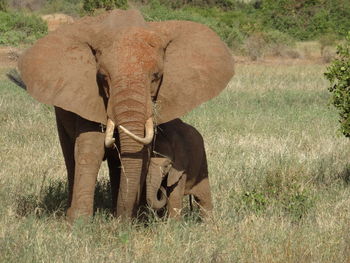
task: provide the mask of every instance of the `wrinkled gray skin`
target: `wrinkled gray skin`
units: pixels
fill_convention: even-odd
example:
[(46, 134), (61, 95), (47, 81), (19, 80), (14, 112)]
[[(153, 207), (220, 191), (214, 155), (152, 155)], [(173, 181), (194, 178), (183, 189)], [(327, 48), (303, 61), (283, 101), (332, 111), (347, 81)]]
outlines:
[(147, 202), (150, 207), (157, 210), (167, 205), (169, 218), (179, 218), (182, 208), (182, 200), (184, 195), (193, 195), (200, 207), (201, 215), (205, 217), (213, 209), (212, 204), (208, 174), (206, 155), (202, 136), (195, 128), (183, 122), (179, 118), (158, 126), (155, 142), (153, 148), (153, 154), (146, 179), (147, 183)]

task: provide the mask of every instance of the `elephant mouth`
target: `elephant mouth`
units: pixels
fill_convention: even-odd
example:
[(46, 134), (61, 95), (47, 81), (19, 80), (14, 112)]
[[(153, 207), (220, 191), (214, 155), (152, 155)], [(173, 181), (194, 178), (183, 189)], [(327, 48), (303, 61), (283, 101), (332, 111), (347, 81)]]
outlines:
[[(121, 125), (117, 127), (131, 138), (137, 142), (138, 142), (144, 145), (151, 143), (154, 135), (154, 129), (153, 118), (151, 117), (146, 121), (145, 126), (145, 137), (143, 138), (136, 135)], [(110, 119), (108, 119), (107, 123), (105, 139), (105, 145), (107, 148), (111, 148), (114, 144), (115, 143), (115, 139), (113, 136), (114, 131), (115, 127), (115, 123)]]

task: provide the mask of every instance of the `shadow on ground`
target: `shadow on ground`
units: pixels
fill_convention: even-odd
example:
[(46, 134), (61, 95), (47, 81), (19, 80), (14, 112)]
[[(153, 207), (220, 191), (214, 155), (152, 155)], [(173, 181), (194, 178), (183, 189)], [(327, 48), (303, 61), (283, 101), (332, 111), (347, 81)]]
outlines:
[(344, 170), (341, 172), (340, 172), (338, 176), (339, 176), (339, 178), (343, 180), (346, 185), (350, 185), (350, 164), (346, 165), (348, 166), (345, 166)]
[[(67, 208), (67, 200), (68, 192), (67, 185), (66, 181), (51, 181), (48, 185), (41, 189), (40, 193), (36, 195), (35, 194), (19, 195), (16, 200), (16, 214), (22, 217), (30, 215), (43, 216), (52, 216), (61, 217), (65, 215)], [(108, 180), (97, 181), (95, 192), (94, 211), (110, 213), (112, 205), (110, 190), (110, 184)]]

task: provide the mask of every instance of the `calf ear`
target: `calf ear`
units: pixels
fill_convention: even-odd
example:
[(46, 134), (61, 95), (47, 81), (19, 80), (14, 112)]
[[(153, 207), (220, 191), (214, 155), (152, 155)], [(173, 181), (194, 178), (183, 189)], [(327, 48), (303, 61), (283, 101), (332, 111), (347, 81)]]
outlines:
[(170, 187), (174, 185), (179, 182), (179, 181), (184, 173), (184, 171), (179, 171), (173, 167), (172, 167), (169, 172), (167, 180), (167, 187)]

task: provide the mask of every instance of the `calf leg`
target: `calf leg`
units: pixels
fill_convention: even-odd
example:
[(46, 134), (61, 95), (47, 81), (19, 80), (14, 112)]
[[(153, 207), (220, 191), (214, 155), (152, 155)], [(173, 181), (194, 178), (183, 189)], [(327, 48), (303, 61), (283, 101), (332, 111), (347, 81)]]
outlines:
[(195, 185), (191, 191), (191, 194), (193, 194), (195, 199), (198, 204), (200, 208), (200, 213), (202, 217), (207, 217), (211, 212), (213, 208), (211, 195), (209, 181), (207, 176), (206, 178), (202, 179), (199, 183)]
[(211, 212), (213, 208), (211, 194), (209, 180), (208, 175), (208, 171), (206, 157), (204, 154), (204, 159), (203, 159), (199, 173), (200, 178), (201, 178), (199, 182), (191, 189), (190, 193), (194, 195), (196, 201), (199, 205), (200, 209), (200, 213), (202, 217), (207, 217)]
[(167, 190), (169, 191), (168, 196), (168, 203), (167, 203), (169, 218), (171, 218), (180, 219), (183, 206), (183, 198), (185, 191), (186, 177), (187, 177), (185, 173), (184, 173), (176, 184), (175, 184), (169, 189)]

